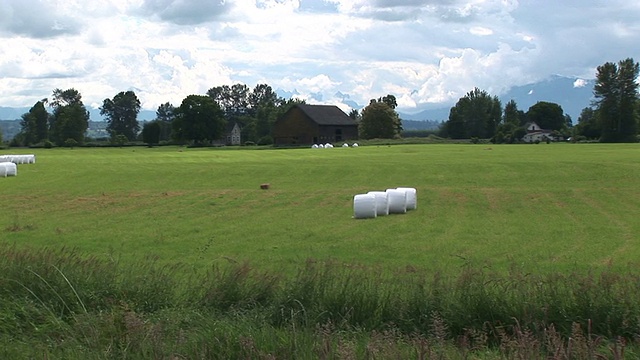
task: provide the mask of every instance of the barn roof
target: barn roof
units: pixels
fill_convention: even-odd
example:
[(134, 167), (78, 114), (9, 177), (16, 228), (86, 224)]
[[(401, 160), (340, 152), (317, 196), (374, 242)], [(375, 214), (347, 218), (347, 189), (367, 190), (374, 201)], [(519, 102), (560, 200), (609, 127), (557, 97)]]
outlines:
[(298, 104), (297, 107), (301, 110), (311, 119), (320, 125), (352, 125), (356, 126), (357, 124), (354, 120), (345, 114), (341, 109), (334, 105), (320, 105)]

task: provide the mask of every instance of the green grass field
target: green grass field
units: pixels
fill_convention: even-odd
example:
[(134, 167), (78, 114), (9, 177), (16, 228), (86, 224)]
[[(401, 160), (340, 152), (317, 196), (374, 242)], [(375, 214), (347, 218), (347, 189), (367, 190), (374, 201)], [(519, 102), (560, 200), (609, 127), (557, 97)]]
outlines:
[[(437, 145), (362, 146), (358, 148), (262, 150), (163, 148), (57, 149), (7, 149), (4, 153), (36, 153), (37, 163), (18, 166), (18, 177), (0, 178), (0, 241), (5, 244), (40, 247), (73, 247), (86, 254), (132, 261), (152, 255), (166, 263), (184, 263), (197, 269), (223, 263), (249, 261), (258, 267), (293, 269), (310, 258), (396, 269), (403, 268), (450, 271), (469, 263), (502, 272), (515, 265), (528, 271), (546, 272), (629, 267), (640, 260), (640, 145), (570, 144), (506, 145)], [(404, 214), (361, 220), (352, 219), (354, 194), (400, 186), (416, 187), (418, 195), (418, 209)], [(260, 183), (270, 183), (270, 190), (260, 190)]]

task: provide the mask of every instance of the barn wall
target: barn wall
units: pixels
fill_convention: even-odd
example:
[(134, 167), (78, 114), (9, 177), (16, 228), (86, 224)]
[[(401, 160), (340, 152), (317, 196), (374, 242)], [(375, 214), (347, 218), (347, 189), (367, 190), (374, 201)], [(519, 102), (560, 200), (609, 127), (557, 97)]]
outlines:
[(358, 139), (358, 131), (357, 126), (333, 125), (320, 126), (319, 143), (337, 143)]
[(313, 144), (315, 139), (317, 139), (319, 135), (319, 128), (317, 124), (310, 119), (299, 108), (293, 108), (286, 113), (284, 117), (280, 119), (274, 124), (273, 133), (274, 145), (296, 145)]

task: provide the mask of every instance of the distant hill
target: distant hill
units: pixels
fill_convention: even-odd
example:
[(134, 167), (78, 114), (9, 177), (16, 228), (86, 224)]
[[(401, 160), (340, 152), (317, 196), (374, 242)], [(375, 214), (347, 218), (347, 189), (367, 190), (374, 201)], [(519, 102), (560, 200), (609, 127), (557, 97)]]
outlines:
[(0, 132), (2, 133), (2, 137), (3, 141), (8, 141), (12, 139), (15, 135), (19, 133), (21, 129), (20, 120), (0, 120)]
[[(546, 80), (528, 85), (513, 87), (507, 93), (499, 97), (503, 106), (512, 99), (517, 103), (519, 109), (526, 112), (531, 106), (540, 101), (545, 101), (559, 104), (563, 109), (565, 113), (570, 115), (575, 125), (582, 109), (590, 106), (593, 98), (593, 88), (594, 84), (593, 80), (582, 80), (575, 78), (571, 78), (558, 76), (554, 76)], [(450, 109), (455, 103), (448, 106), (424, 110), (413, 114), (399, 113), (400, 117), (404, 120), (415, 120), (422, 121), (426, 120), (445, 121), (448, 119)]]

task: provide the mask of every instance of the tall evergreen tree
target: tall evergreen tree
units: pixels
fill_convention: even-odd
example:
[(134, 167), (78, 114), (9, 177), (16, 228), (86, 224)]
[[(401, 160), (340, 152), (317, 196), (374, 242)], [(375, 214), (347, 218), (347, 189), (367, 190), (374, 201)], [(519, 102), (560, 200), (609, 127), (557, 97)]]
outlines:
[(160, 128), (159, 141), (165, 141), (170, 140), (171, 136), (172, 127), (172, 123), (175, 118), (176, 109), (171, 103), (167, 102), (159, 106), (156, 111), (156, 121)]
[(45, 108), (44, 101), (39, 101), (26, 113), (21, 116), (21, 130), (18, 136), (25, 145), (35, 144), (48, 139), (48, 127), (49, 115)]
[(638, 129), (637, 103), (639, 98), (637, 80), (640, 69), (639, 64), (629, 58), (616, 64), (608, 62), (597, 68), (596, 83), (594, 87), (594, 93), (597, 118), (602, 130), (600, 141), (605, 142), (635, 142)]
[(511, 124), (516, 126), (520, 126), (520, 121), (519, 116), (520, 114), (518, 110), (517, 103), (512, 99), (505, 105), (503, 117), (503, 124)]

